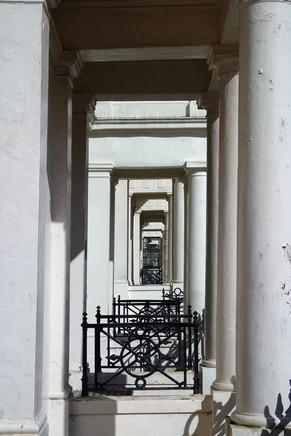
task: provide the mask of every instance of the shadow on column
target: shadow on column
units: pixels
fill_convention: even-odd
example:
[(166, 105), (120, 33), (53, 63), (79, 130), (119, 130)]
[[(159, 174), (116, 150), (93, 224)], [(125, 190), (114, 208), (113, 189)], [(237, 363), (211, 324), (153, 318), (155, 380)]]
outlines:
[[(276, 436), (278, 435), (291, 436), (291, 429), (286, 429), (287, 425), (291, 423), (291, 388), (289, 394), (289, 404), (288, 408), (284, 412), (284, 407), (281, 393), (278, 394), (275, 412), (275, 416), (271, 415), (270, 411), (269, 406), (266, 405), (264, 409), (264, 415), (266, 419), (266, 428), (261, 432), (261, 436)], [(291, 387), (291, 379), (289, 383)]]

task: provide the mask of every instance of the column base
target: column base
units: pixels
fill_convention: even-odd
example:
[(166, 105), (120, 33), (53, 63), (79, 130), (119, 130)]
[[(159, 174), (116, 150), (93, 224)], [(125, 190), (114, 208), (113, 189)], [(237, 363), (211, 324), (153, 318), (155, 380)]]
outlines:
[(82, 376), (82, 370), (80, 369), (70, 369), (69, 382), (70, 386), (72, 387), (72, 391), (81, 391), (82, 389), (82, 384), (81, 380)]
[(218, 390), (212, 388), (212, 399), (213, 403), (212, 418), (212, 436), (227, 436), (226, 429), (226, 425), (227, 419), (231, 414), (234, 409), (236, 402), (236, 393), (234, 392)]
[(207, 362), (202, 362), (201, 368), (202, 374), (202, 393), (205, 395), (210, 395), (211, 393), (211, 387), (216, 377), (216, 367), (211, 366), (207, 365)]
[(180, 288), (183, 293), (184, 287), (184, 283), (182, 282), (178, 282), (172, 281), (172, 289), (175, 290), (176, 288)]
[(0, 423), (0, 434), (5, 436), (9, 435), (11, 436), (15, 435), (28, 436), (48, 436), (48, 423), (46, 414), (41, 416), (34, 420), (28, 421), (23, 420), (23, 419), (19, 422), (16, 421), (12, 422), (6, 422)]
[(128, 282), (126, 281), (115, 281), (114, 284), (114, 297), (116, 297), (117, 298), (119, 294), (120, 296), (120, 298), (123, 299), (128, 299)]
[(226, 436), (266, 436), (279, 435), (281, 434), (285, 436), (291, 436), (291, 428), (279, 429), (269, 429), (265, 427), (258, 427), (254, 426), (254, 427), (239, 425), (229, 421), (231, 420), (228, 417), (226, 424)]
[[(269, 425), (269, 430), (278, 431), (277, 428), (282, 430), (283, 427), (280, 420), (275, 413), (273, 417), (270, 413), (265, 415), (261, 414), (242, 414), (235, 411), (231, 416), (231, 424), (233, 425), (252, 428), (266, 428), (266, 425)], [(287, 422), (284, 428), (291, 430), (291, 422)], [(288, 419), (289, 415), (285, 417)]]
[(59, 398), (48, 398), (48, 408), (49, 428), (49, 432), (50, 436), (68, 436), (69, 422), (69, 402), (67, 397), (65, 396), (66, 394), (64, 392), (64, 398), (60, 398), (62, 394), (61, 393)]

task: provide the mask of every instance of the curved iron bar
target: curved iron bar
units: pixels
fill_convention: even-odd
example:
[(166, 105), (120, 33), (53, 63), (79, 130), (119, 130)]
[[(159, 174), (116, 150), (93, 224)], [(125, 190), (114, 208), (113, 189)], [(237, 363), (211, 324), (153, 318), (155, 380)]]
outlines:
[[(187, 381), (187, 370), (194, 368), (194, 384), (193, 388), (195, 393), (199, 392), (200, 379), (199, 372), (199, 363), (201, 358), (199, 354), (203, 333), (203, 321), (201, 315), (196, 312), (192, 315), (190, 306), (186, 315), (164, 312), (161, 308), (157, 311), (148, 304), (140, 306), (139, 313), (118, 315), (116, 311), (111, 315), (101, 315), (100, 307), (97, 308), (96, 319), (96, 324), (87, 323), (87, 315), (83, 313), (83, 364), (82, 395), (87, 396), (89, 391), (98, 391), (103, 389), (121, 374), (125, 373), (131, 376), (135, 381), (136, 389), (145, 389), (147, 385), (147, 379), (155, 373), (159, 373), (166, 377), (176, 388), (189, 388)], [(89, 383), (87, 356), (87, 333), (89, 329), (93, 329), (95, 334), (95, 353), (94, 386)], [(172, 373), (166, 372), (171, 368), (183, 371), (183, 380), (177, 380)], [(106, 381), (100, 381), (100, 374), (108, 369), (113, 369), (117, 371), (108, 377)], [(101, 357), (101, 336), (107, 338), (107, 354)], [(116, 349), (113, 353), (113, 345)]]

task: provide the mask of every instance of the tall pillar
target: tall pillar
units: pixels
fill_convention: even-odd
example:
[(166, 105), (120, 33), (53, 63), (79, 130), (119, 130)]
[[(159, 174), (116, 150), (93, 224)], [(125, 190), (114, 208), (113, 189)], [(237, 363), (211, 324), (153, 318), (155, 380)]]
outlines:
[(90, 97), (86, 96), (73, 95), (72, 137), (72, 165), (71, 176), (72, 180), (71, 189), (71, 246), (70, 250), (71, 254), (70, 275), (70, 384), (74, 390), (81, 390), (82, 351), (82, 330), (80, 327), (80, 319), (83, 313), (86, 309), (86, 249), (87, 227), (87, 165), (88, 147), (87, 132), (88, 112)]
[(112, 307), (112, 293), (109, 262), (110, 260), (110, 244), (111, 196), (111, 173), (113, 168), (113, 164), (105, 164), (90, 164), (88, 177), (88, 242), (87, 265), (87, 282), (88, 286), (87, 305), (87, 311), (90, 319), (94, 320), (97, 305), (100, 305), (102, 313), (111, 313)]
[(140, 241), (141, 237), (140, 235), (141, 231), (140, 220), (140, 215), (141, 215), (139, 211), (135, 211), (133, 217), (133, 277), (134, 285), (140, 285)]
[(168, 282), (171, 283), (172, 281), (172, 276), (173, 258), (172, 253), (173, 255), (173, 197), (172, 195), (168, 195)]
[(50, 251), (48, 268), (50, 285), (48, 298), (49, 316), (48, 373), (48, 408), (50, 435), (63, 436), (68, 434), (68, 395), (70, 391), (68, 382), (69, 376), (69, 314), (70, 308), (69, 304), (70, 290), (70, 246), (71, 196), (71, 164), (72, 86), (70, 78), (66, 76), (57, 76), (51, 71), (50, 78), (49, 101), (49, 148), (48, 152), (49, 170), (49, 183), (51, 195)]
[(185, 210), (184, 203), (185, 205), (184, 192), (184, 179), (174, 179), (173, 188), (173, 250), (172, 248), (173, 256), (173, 287), (180, 287), (183, 291), (184, 279), (184, 225), (185, 215), (184, 217)]
[(128, 285), (132, 285), (133, 283), (133, 260), (132, 256), (133, 250), (133, 240), (132, 219), (132, 195), (128, 195)]
[(207, 176), (205, 163), (185, 162), (185, 170), (188, 177), (188, 184), (189, 188), (188, 199), (188, 250), (186, 260), (188, 264), (188, 280), (185, 295), (186, 304), (192, 306), (193, 311), (198, 311), (200, 314), (204, 308), (205, 302), (205, 267), (206, 245), (206, 186)]
[(163, 234), (163, 241), (162, 239), (163, 245), (163, 250), (162, 257), (163, 263), (162, 261), (163, 267), (162, 275), (163, 277), (163, 283), (168, 283), (168, 270), (169, 262), (168, 255), (169, 249), (168, 251), (169, 235), (169, 212), (164, 212), (165, 218), (165, 228)]
[(183, 288), (184, 290), (184, 309), (185, 313), (188, 309), (187, 307), (188, 303), (187, 292), (189, 280), (189, 263), (187, 259), (189, 259), (189, 237), (188, 239), (189, 231), (189, 188), (188, 177), (186, 176), (184, 180), (184, 284)]
[(209, 95), (205, 104), (207, 111), (207, 199), (206, 254), (205, 302), (204, 357), (202, 364), (203, 394), (210, 394), (210, 388), (216, 376), (216, 327), (217, 293), (217, 265), (218, 243), (218, 195), (219, 149), (219, 102), (218, 95)]
[(16, 5), (11, 2), (0, 2), (0, 94), (0, 194), (2, 207), (0, 213), (1, 232), (0, 247), (1, 303), (0, 308), (1, 348), (0, 371), (0, 399), (1, 409), (0, 434), (45, 435), (48, 430), (44, 399), (46, 395), (44, 373), (44, 363), (46, 348), (44, 331), (46, 312), (45, 300), (47, 259), (46, 258), (47, 244), (49, 240), (50, 198), (47, 170), (47, 140), (49, 21), (45, 6), (42, 2), (35, 3), (23, 1)]
[[(291, 227), (290, 223), (291, 211), (291, 124), (291, 95), (290, 78), (291, 54), (288, 43), (291, 39), (291, 2), (271, 1), (267, 2), (247, 1), (241, 3), (240, 40), (240, 113), (245, 114), (240, 119), (239, 154), (238, 251), (237, 360), (237, 408), (231, 419), (239, 425), (232, 428), (232, 434), (256, 435), (269, 434), (285, 434), (283, 427), (290, 427), (290, 369), (288, 364), (291, 360), (290, 300), (291, 280)], [(281, 428), (271, 431), (262, 431), (262, 425), (270, 427), (281, 422)], [(258, 427), (249, 429), (240, 426)]]
[(218, 243), (217, 288), (217, 312), (216, 335), (216, 379), (212, 386), (214, 407), (213, 420), (213, 435), (221, 434), (216, 422), (221, 422), (231, 411), (234, 406), (235, 399), (232, 393), (235, 389), (235, 339), (236, 317), (236, 299), (237, 225), (237, 176), (238, 154), (238, 87), (239, 79), (237, 58), (233, 55), (224, 55), (213, 56), (219, 72), (219, 100), (220, 120), (219, 133), (220, 137), (219, 148), (219, 170)]
[(128, 232), (128, 179), (119, 179), (115, 188), (115, 225), (114, 264), (114, 296), (120, 295), (123, 298), (127, 298), (128, 294), (128, 282), (127, 278), (128, 274)]

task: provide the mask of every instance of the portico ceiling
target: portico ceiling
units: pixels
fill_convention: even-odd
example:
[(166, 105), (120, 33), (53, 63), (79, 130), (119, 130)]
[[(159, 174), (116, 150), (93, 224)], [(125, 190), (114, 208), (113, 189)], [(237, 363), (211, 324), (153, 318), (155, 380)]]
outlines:
[(172, 98), (178, 97), (188, 99), (195, 99), (196, 95), (207, 91), (208, 85), (211, 75), (206, 64), (205, 60), (185, 60), (181, 61), (164, 61), (124, 62), (113, 62), (91, 63), (85, 64), (82, 74), (75, 82), (75, 90), (82, 93), (87, 93), (94, 94), (100, 99), (114, 95), (117, 99), (131, 94), (137, 97), (156, 96)]
[(156, 0), (61, 0), (52, 12), (55, 27), (63, 49), (78, 51), (84, 66), (81, 76), (75, 81), (75, 93), (93, 93), (102, 98), (108, 96), (148, 95), (161, 97), (168, 95), (172, 98), (190, 98), (207, 91), (210, 79), (206, 60), (210, 47), (220, 44), (236, 44), (238, 37), (238, 0)]

